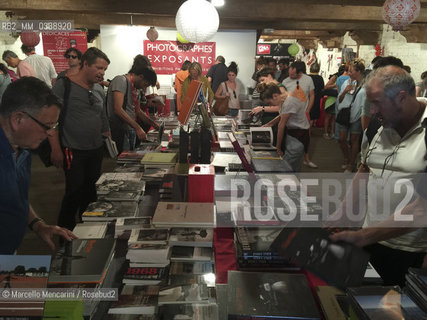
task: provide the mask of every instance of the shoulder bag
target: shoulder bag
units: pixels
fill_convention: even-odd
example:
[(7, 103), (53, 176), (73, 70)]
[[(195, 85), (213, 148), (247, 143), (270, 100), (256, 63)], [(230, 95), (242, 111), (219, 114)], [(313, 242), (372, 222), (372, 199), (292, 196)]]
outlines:
[(357, 88), (356, 92), (355, 92), (349, 107), (344, 108), (339, 111), (336, 117), (336, 122), (343, 126), (348, 127), (350, 126), (350, 121), (351, 107), (358, 93), (361, 88), (361, 86)]
[[(224, 116), (228, 114), (228, 112), (229, 106), (228, 108), (230, 97), (228, 96), (224, 96), (220, 98), (215, 100), (215, 103), (212, 108), (212, 111), (215, 115), (220, 116)], [(228, 88), (226, 82), (224, 82), (226, 90), (226, 92), (228, 92)]]

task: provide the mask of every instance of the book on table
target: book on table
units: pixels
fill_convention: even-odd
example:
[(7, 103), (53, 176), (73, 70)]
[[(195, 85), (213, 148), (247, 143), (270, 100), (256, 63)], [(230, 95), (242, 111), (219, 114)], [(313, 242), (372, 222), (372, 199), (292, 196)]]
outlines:
[(271, 319), (322, 319), (318, 310), (307, 281), (305, 275), (301, 274), (272, 273), (268, 272), (252, 272), (228, 271), (228, 319), (262, 319), (266, 318)]
[(108, 180), (112, 181), (117, 180), (121, 180), (126, 181), (124, 180), (135, 181), (141, 181), (143, 174), (144, 173), (137, 171), (139, 172), (108, 172), (102, 173), (99, 179), (97, 180), (96, 185), (101, 185), (104, 181)]
[(181, 304), (170, 304), (160, 305), (158, 310), (157, 319), (160, 320), (182, 319), (191, 320), (218, 320), (218, 308), (217, 304), (209, 303), (210, 304), (192, 303), (185, 303)]
[(209, 247), (194, 247), (178, 246), (174, 246), (171, 250), (171, 261), (213, 261), (213, 249)]
[(134, 263), (130, 263), (123, 277), (123, 283), (135, 285), (157, 285), (162, 283), (165, 284), (167, 280), (169, 267), (167, 264), (152, 264), (146, 263), (142, 264)]
[(78, 238), (91, 239), (95, 239), (104, 238), (106, 234), (108, 226), (108, 222), (86, 222), (84, 223), (78, 223), (73, 230), (73, 232)]
[(155, 314), (158, 298), (159, 290), (159, 286), (143, 286), (125, 285), (122, 290), (118, 300), (114, 302), (111, 306), (108, 311), (109, 314)]
[(123, 180), (105, 180), (96, 186), (98, 196), (99, 195), (104, 194), (108, 194), (111, 192), (136, 192), (143, 193), (145, 189), (145, 181)]
[(144, 165), (144, 168), (167, 168), (175, 165), (177, 158), (177, 153), (173, 152), (152, 152), (154, 153), (149, 153), (145, 155), (144, 156), (141, 160), (141, 164)]
[(0, 255), (0, 281), (1, 287), (4, 291), (3, 298), (0, 302), (0, 315), (6, 317), (42, 317), (45, 302), (35, 299), (13, 299), (13, 291), (10, 296), (4, 295), (11, 292), (9, 290), (24, 288), (33, 289), (46, 289), (50, 270), (51, 258), (49, 255)]
[(189, 285), (175, 286), (167, 287), (163, 287), (159, 292), (159, 297), (158, 301), (159, 305), (168, 304), (194, 303), (208, 303), (213, 301), (210, 291), (206, 284), (193, 284)]
[(159, 202), (155, 211), (152, 222), (155, 227), (214, 227), (215, 223), (214, 204), (212, 203), (184, 202)]
[(150, 244), (129, 244), (127, 253), (126, 258), (133, 262), (156, 263), (169, 263), (170, 252), (170, 248), (168, 245)]
[(276, 150), (276, 148), (273, 144), (273, 135), (272, 128), (270, 127), (251, 127), (250, 130), (250, 137), (249, 139), (251, 148), (254, 150)]
[(143, 217), (125, 218), (119, 218), (116, 220), (115, 227), (115, 235), (117, 236), (121, 234), (125, 231), (128, 230), (139, 229), (143, 229), (143, 228), (147, 229), (152, 227), (151, 222), (151, 217), (149, 216), (141, 216)]
[(112, 259), (116, 243), (114, 239), (105, 238), (107, 239), (75, 239), (65, 244), (64, 248), (58, 251), (52, 261), (49, 279), (49, 284), (78, 283), (92, 283), (97, 284), (102, 283)]
[(128, 242), (130, 243), (153, 244), (162, 244), (166, 245), (168, 243), (169, 233), (169, 229), (157, 229), (152, 228), (148, 229), (133, 229), (132, 231)]
[(170, 230), (169, 243), (170, 246), (184, 246), (207, 247), (212, 247), (213, 243), (213, 229), (209, 228), (173, 228)]
[(116, 202), (98, 201), (89, 204), (86, 210), (82, 215), (82, 221), (109, 221), (114, 220), (120, 218), (131, 218), (136, 216), (138, 211), (138, 206), (136, 202), (129, 201), (127, 202), (116, 201)]

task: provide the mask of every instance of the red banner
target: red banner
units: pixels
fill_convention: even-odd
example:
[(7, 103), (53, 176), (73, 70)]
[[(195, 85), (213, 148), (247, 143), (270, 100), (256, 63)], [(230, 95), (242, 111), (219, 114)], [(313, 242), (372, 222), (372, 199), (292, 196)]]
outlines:
[(264, 54), (270, 54), (270, 45), (264, 44), (258, 44), (257, 47), (257, 55)]
[(72, 32), (43, 32), (42, 35), (44, 55), (52, 59), (55, 68), (57, 73), (69, 68), (66, 60), (64, 56), (63, 56), (66, 50), (71, 47), (75, 47), (83, 53), (87, 50), (87, 36), (86, 32), (80, 31), (74, 31)]
[(182, 65), (185, 60), (189, 60), (191, 62), (199, 62), (201, 65), (203, 70), (203, 74), (206, 74), (209, 69), (215, 62), (215, 58), (216, 42), (207, 42), (192, 44), (184, 44), (174, 41), (156, 41), (152, 42), (148, 40), (144, 40), (144, 55), (149, 58), (157, 74), (172, 74), (178, 72), (181, 68)]

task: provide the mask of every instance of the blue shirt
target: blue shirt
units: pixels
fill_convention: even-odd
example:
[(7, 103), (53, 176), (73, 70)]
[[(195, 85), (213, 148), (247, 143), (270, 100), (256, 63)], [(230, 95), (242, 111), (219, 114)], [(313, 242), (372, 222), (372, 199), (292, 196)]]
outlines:
[(29, 202), (28, 195), (30, 183), (31, 163), (31, 156), (28, 150), (19, 150), (19, 154), (17, 158), (15, 153), (6, 137), (2, 128), (0, 126), (0, 254), (13, 254), (22, 242), (28, 222), (29, 208)]

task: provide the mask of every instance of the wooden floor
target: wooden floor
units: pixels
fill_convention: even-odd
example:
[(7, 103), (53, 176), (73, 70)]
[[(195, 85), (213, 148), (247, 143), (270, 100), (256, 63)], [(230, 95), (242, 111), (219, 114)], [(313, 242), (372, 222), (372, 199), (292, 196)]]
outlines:
[[(50, 224), (56, 224), (57, 219), (64, 191), (64, 176), (63, 171), (55, 168), (45, 168), (39, 159), (35, 154), (33, 158), (31, 182), (30, 195), (30, 201), (37, 214)], [(309, 168), (303, 165), (302, 172), (342, 172), (341, 166), (343, 161), (343, 158), (337, 142), (334, 140), (325, 140), (322, 136), (322, 130), (317, 128), (312, 129), (310, 152), (311, 160), (318, 165), (318, 169)], [(22, 244), (18, 251), (19, 254), (52, 254), (50, 250), (33, 232), (28, 231)], [(105, 158), (103, 164), (103, 172), (111, 171), (115, 166), (115, 162), (109, 158)]]

